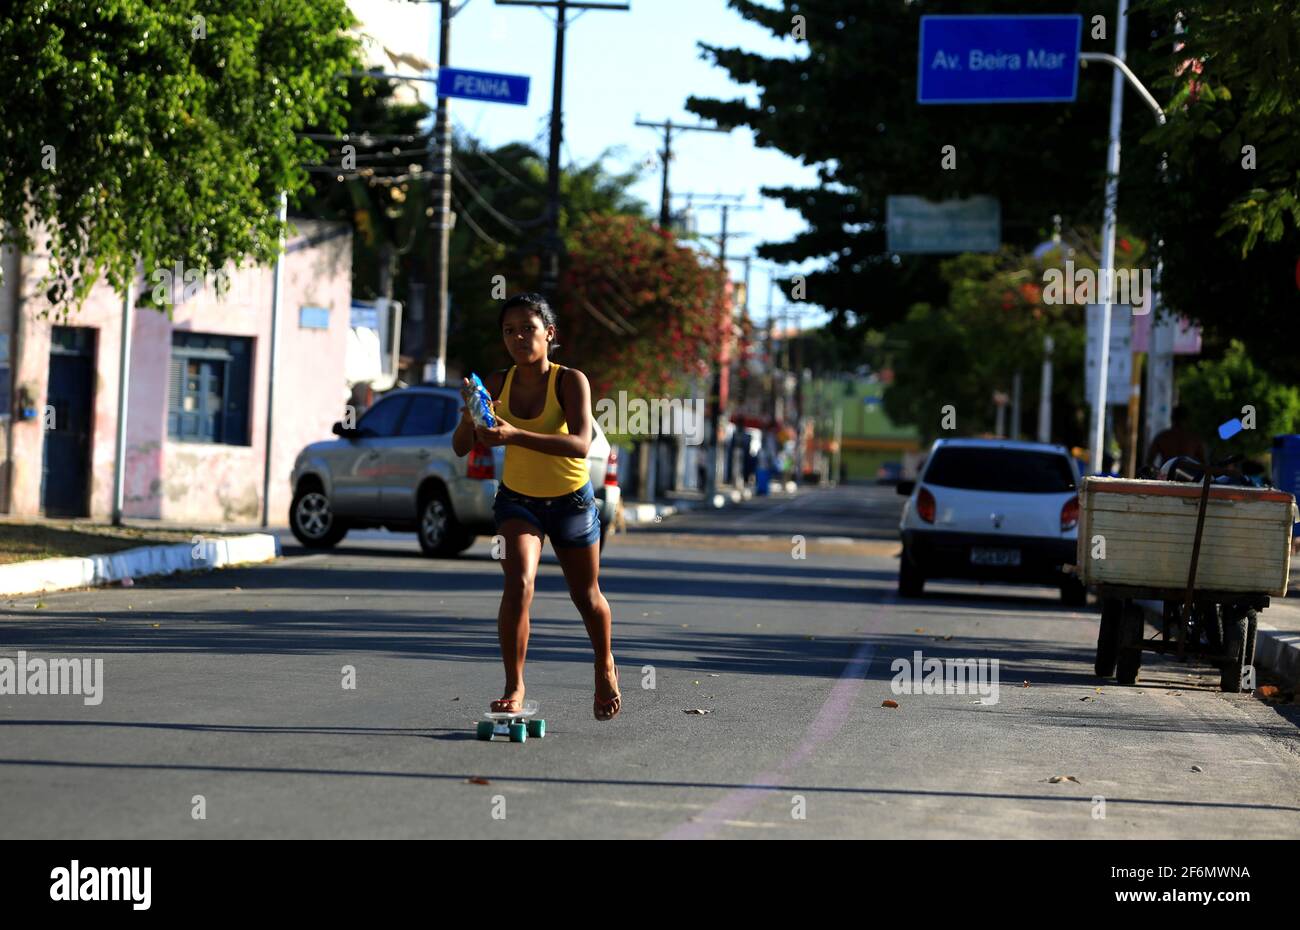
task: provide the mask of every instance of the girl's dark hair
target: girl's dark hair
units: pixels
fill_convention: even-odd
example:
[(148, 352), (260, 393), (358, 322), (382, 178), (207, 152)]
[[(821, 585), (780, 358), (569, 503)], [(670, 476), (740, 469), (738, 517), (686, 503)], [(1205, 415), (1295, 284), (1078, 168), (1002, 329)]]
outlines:
[(556, 325), (556, 318), (546, 299), (542, 294), (533, 292), (526, 292), (512, 296), (505, 301), (499, 316), (499, 326), (503, 325), (505, 316), (508, 311), (517, 307), (523, 307), (539, 316), (544, 325)]
[[(498, 326), (499, 330), (503, 325), (506, 313), (512, 309), (521, 307), (538, 316), (544, 327), (557, 325), (556, 316), (545, 297), (541, 293), (531, 292), (526, 292), (512, 296), (506, 300), (500, 312)], [(550, 349), (556, 349), (559, 345), (551, 344)]]

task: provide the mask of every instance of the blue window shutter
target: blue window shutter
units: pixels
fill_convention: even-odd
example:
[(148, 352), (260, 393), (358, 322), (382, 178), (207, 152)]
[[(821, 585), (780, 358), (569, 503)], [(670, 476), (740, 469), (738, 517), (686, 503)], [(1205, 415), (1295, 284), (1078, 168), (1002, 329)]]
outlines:
[(176, 355), (173, 347), (173, 354), (170, 360), (170, 368), (168, 384), (167, 419), (167, 428), (168, 436), (173, 438), (180, 437), (180, 420), (184, 387), (184, 359)]

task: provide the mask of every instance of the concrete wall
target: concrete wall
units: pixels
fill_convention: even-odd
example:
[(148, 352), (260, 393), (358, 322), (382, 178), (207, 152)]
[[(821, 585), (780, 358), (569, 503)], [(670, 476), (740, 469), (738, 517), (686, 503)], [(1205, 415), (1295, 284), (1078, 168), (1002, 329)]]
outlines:
[[(171, 319), (158, 311), (138, 307), (133, 320), (124, 509), (126, 515), (200, 524), (260, 522), (269, 370), (272, 268), (231, 269), (232, 292), (219, 299), (210, 283), (186, 300), (179, 285)], [(341, 417), (346, 397), (344, 358), (350, 311), (351, 239), (342, 226), (299, 220), (285, 257), (271, 470), (270, 521), (284, 524), (291, 496), (288, 479), (296, 453), (308, 442), (330, 437), (330, 425)], [(65, 320), (56, 319), (46, 299), (34, 289), (46, 271), (43, 255), (23, 256), (19, 270), (5, 263), (5, 286), (0, 289), (0, 333), (17, 323), (17, 349), (12, 345), (15, 398), (24, 385), (40, 410), (44, 409), (51, 327), (57, 323), (96, 328), (94, 410), (91, 444), (91, 517), (108, 518), (112, 513), (121, 316), (121, 299), (103, 282), (96, 287), (81, 309)], [(174, 329), (251, 337), (253, 354), (247, 446), (172, 441), (167, 436), (168, 375)], [(12, 422), (5, 434), (0, 484), (9, 513), (39, 515), (44, 422), (39, 419)], [(305, 304), (329, 309), (329, 329), (302, 329), (298, 309)], [(153, 289), (159, 280), (150, 273), (136, 285)]]

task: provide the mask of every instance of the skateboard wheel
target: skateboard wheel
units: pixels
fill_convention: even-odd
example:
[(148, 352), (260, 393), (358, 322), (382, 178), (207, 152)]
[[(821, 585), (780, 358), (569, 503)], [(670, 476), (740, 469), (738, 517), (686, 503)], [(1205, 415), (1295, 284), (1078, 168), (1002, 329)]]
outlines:
[(478, 721), (476, 732), (476, 736), (478, 740), (491, 740), (493, 733), (493, 725), (491, 721)]
[(513, 723), (509, 725), (509, 735), (510, 741), (522, 743), (526, 741), (528, 735), (527, 728), (524, 723)]
[(544, 738), (546, 730), (546, 723), (544, 719), (535, 719), (527, 722), (527, 732), (530, 737), (539, 738)]

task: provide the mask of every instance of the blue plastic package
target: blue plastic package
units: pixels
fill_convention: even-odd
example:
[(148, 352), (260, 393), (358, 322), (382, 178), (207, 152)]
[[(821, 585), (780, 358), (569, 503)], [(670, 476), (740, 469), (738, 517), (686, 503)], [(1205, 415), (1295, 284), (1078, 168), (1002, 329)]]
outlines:
[(1223, 441), (1231, 438), (1244, 429), (1241, 419), (1234, 418), (1221, 425), (1218, 429), (1219, 436)]
[(488, 428), (494, 428), (497, 424), (492, 411), (490, 394), (477, 374), (471, 373), (471, 392), (466, 399), (471, 418), (476, 425)]

